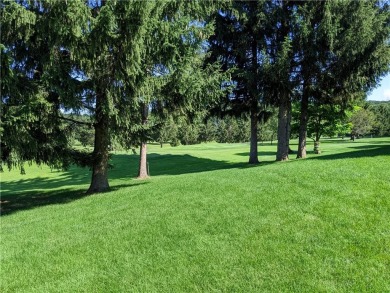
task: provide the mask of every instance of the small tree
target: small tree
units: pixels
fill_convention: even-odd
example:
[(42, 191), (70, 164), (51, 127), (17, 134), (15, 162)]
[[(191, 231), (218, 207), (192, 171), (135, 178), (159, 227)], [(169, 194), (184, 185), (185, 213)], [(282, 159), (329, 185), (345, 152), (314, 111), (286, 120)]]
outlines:
[(157, 124), (159, 124), (159, 127), (156, 127), (151, 136), (153, 140), (159, 143), (161, 148), (162, 148), (164, 143), (168, 143), (172, 144), (173, 143), (177, 140), (178, 134), (178, 125), (174, 120), (172, 116), (167, 117), (167, 119), (163, 120), (160, 123), (160, 119), (152, 115), (152, 119), (154, 119), (157, 121), (153, 121)]
[(270, 113), (270, 118), (266, 120), (261, 120), (259, 128), (259, 134), (258, 134), (261, 141), (265, 141), (266, 140), (270, 141), (270, 142), (272, 146), (273, 142), (276, 138), (278, 128), (278, 124), (277, 109), (273, 109)]
[(375, 103), (371, 102), (369, 105), (368, 110), (372, 111), (375, 115), (376, 119), (376, 122), (373, 131), (376, 135), (383, 136), (390, 136), (390, 102), (380, 102)]
[(376, 123), (376, 119), (375, 114), (371, 111), (367, 109), (362, 108), (358, 108), (352, 115), (350, 119), (350, 121), (352, 124), (352, 131), (351, 135), (352, 135), (357, 137), (366, 135), (371, 133), (371, 132), (374, 128)]

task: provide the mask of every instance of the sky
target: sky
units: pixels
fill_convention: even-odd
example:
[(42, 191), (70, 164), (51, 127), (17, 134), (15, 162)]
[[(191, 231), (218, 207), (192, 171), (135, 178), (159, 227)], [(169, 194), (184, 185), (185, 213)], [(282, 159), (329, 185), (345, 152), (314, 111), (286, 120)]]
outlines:
[(369, 92), (367, 100), (382, 101), (390, 101), (390, 74), (389, 74), (381, 80), (380, 85), (376, 88), (370, 93)]

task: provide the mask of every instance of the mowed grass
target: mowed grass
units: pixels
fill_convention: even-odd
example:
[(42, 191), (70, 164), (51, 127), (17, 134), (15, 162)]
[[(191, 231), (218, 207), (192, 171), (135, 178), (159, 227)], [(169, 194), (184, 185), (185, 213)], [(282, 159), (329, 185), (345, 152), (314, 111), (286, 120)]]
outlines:
[(254, 166), (247, 165), (249, 144), (220, 144), (212, 143), (192, 146), (168, 147), (149, 146), (149, 166), (152, 177), (148, 180), (136, 180), (138, 156), (128, 154), (114, 154), (112, 160), (114, 167), (110, 172), (112, 191), (97, 195), (85, 196), (91, 174), (87, 169), (73, 168), (67, 172), (52, 171), (46, 167), (26, 166), (26, 176), (19, 175), (18, 170), (1, 173), (2, 204), (1, 231), (1, 292), (390, 292), (390, 138), (350, 140), (330, 140), (322, 142), (322, 155), (310, 154), (307, 160), (296, 160), (294, 154), (289, 162), (274, 162), (276, 145), (259, 145), (260, 165)]

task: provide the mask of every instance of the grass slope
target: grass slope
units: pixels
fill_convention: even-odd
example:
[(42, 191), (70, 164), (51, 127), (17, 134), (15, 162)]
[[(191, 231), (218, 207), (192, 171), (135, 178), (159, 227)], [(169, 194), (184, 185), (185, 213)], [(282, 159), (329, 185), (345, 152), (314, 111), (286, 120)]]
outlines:
[(2, 173), (1, 181), (3, 214), (1, 218), (1, 292), (390, 292), (390, 168), (390, 139), (367, 139), (354, 141), (327, 141), (322, 144), (323, 154), (317, 155), (309, 154), (309, 159), (274, 162), (275, 146), (259, 146), (261, 165), (247, 166), (248, 144), (207, 144), (174, 148), (151, 146), (149, 162), (152, 179), (144, 181), (131, 179), (137, 174), (137, 156), (124, 154), (113, 155), (114, 169), (110, 171), (111, 192), (90, 196), (84, 196), (90, 177), (88, 170), (75, 168), (64, 173), (34, 166), (26, 168), (27, 175), (22, 176), (16, 171)]

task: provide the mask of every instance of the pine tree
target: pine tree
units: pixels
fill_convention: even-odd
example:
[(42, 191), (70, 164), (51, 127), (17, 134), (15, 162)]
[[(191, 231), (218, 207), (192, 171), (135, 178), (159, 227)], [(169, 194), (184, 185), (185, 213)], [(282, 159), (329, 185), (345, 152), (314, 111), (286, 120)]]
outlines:
[[(68, 95), (67, 89), (76, 85), (69, 76), (70, 62), (68, 52), (62, 49), (58, 41), (60, 35), (70, 33), (64, 29), (54, 32), (55, 23), (62, 20), (59, 16), (67, 12), (62, 2), (37, 1), (31, 2), (2, 1), (1, 6), (1, 86), (1, 160), (10, 166), (19, 166), (23, 169), (23, 161), (34, 161), (39, 164), (45, 163), (53, 167), (66, 167), (73, 162), (74, 156), (79, 157), (79, 153), (71, 148), (69, 141), (72, 124), (64, 124), (59, 100), (61, 95)], [(78, 33), (77, 26), (72, 21), (67, 29)], [(69, 37), (68, 42), (74, 41)], [(71, 3), (77, 6), (77, 2)]]
[(264, 93), (268, 102), (278, 108), (277, 154), (276, 155), (276, 161), (284, 161), (288, 159), (290, 149), (289, 147), (291, 115), (291, 106), (294, 90), (297, 84), (297, 79), (294, 73), (296, 68), (293, 46), (296, 37), (293, 31), (295, 23), (295, 7), (296, 1), (270, 1), (267, 10), (268, 19), (265, 37), (267, 41), (265, 50), (266, 56), (264, 66)]
[[(220, 83), (228, 76), (221, 73), (216, 65), (212, 64), (204, 67), (203, 62), (205, 55), (203, 46), (205, 40), (211, 31), (210, 26), (202, 22), (206, 12), (212, 7), (212, 3), (192, 3), (172, 1), (164, 2), (167, 8), (161, 11), (160, 19), (148, 26), (149, 34), (155, 37), (150, 40), (142, 59), (142, 66), (147, 69), (142, 74), (143, 82), (139, 84), (135, 99), (139, 102), (139, 111), (135, 110), (133, 119), (134, 123), (125, 136), (121, 135), (120, 140), (125, 147), (135, 145), (140, 146), (140, 161), (138, 178), (148, 178), (146, 163), (147, 142), (158, 127), (163, 124), (163, 121), (176, 112), (186, 115), (192, 115), (206, 108), (208, 104), (213, 102), (221, 93)], [(156, 124), (148, 120), (149, 111), (161, 121)], [(119, 132), (123, 132), (119, 126)]]
[(389, 70), (390, 59), (388, 42), (390, 14), (386, 3), (379, 1), (323, 1), (321, 2), (305, 2), (300, 5), (297, 11), (300, 20), (297, 35), (299, 39), (296, 49), (301, 58), (297, 61), (301, 64), (299, 74), (301, 82), (301, 111), (299, 141), (298, 153), (297, 157), (302, 158), (306, 157), (306, 136), (309, 104), (314, 103), (320, 105), (326, 104), (330, 105), (339, 105), (343, 111), (353, 100), (369, 90), (377, 84), (380, 77)]
[[(139, 177), (146, 177), (146, 145), (148, 125), (148, 115), (149, 107), (156, 102), (161, 105), (156, 97), (160, 94), (167, 98), (165, 89), (173, 79), (177, 78), (176, 86), (190, 73), (183, 71), (194, 64), (192, 57), (196, 52), (201, 44), (201, 40), (198, 36), (205, 28), (191, 24), (193, 14), (197, 11), (196, 5), (190, 3), (174, 1), (129, 1), (107, 2), (101, 1), (91, 11), (91, 28), (83, 37), (83, 47), (77, 49), (78, 57), (78, 66), (86, 77), (84, 83), (92, 98), (89, 102), (89, 107), (94, 105), (95, 147), (94, 145), (92, 180), (89, 193), (104, 191), (108, 188), (107, 170), (108, 166), (110, 137), (117, 136), (121, 142), (121, 137), (130, 137), (130, 141), (134, 141), (138, 135), (141, 148)], [(176, 93), (187, 88), (186, 96), (190, 101), (193, 96), (188, 91), (188, 82), (185, 87), (177, 89)], [(200, 89), (203, 93), (206, 89)], [(178, 70), (179, 64), (182, 69)]]
[(214, 37), (210, 39), (211, 60), (222, 60), (224, 70), (231, 70), (233, 80), (232, 84), (233, 90), (232, 94), (228, 95), (219, 108), (224, 113), (230, 113), (241, 115), (248, 112), (251, 119), (251, 145), (249, 163), (257, 163), (257, 142), (258, 122), (263, 121), (271, 116), (271, 112), (267, 111), (267, 105), (273, 105), (278, 107), (278, 135), (277, 160), (288, 160), (291, 112), (291, 103), (298, 81), (294, 73), (298, 65), (294, 61), (294, 50), (295, 35), (293, 31), (296, 24), (295, 13), (296, 1), (232, 1), (224, 4), (220, 10), (214, 14), (216, 25), (216, 32)]
[(216, 110), (222, 115), (231, 115), (236, 116), (249, 115), (250, 119), (250, 147), (249, 164), (258, 164), (258, 153), (257, 142), (258, 124), (261, 116), (265, 114), (262, 110), (263, 109), (264, 97), (262, 89), (262, 72), (261, 70), (264, 57), (263, 52), (265, 44), (264, 33), (266, 17), (264, 11), (266, 5), (266, 1), (233, 1), (231, 2), (221, 2), (221, 7), (210, 17), (216, 23), (215, 34), (209, 39), (210, 47), (210, 56), (209, 60), (213, 62), (217, 60), (221, 62), (223, 70), (231, 72), (232, 78), (232, 92), (226, 95), (224, 99)]
[(298, 54), (297, 62), (301, 64), (300, 76), (302, 91), (301, 89), (299, 128), (299, 140), (297, 158), (306, 158), (306, 145), (307, 127), (309, 119), (309, 100), (313, 100), (313, 89), (318, 81), (319, 75), (323, 73), (322, 67), (325, 62), (325, 56), (329, 51), (329, 42), (323, 37), (327, 35), (321, 30), (325, 21), (325, 8), (327, 4), (325, 1), (317, 2), (302, 2), (298, 7), (297, 12), (299, 21), (296, 33), (297, 37), (296, 50)]
[[(1, 61), (8, 66), (7, 78), (11, 80), (19, 68), (10, 66), (15, 60), (21, 62), (23, 76), (29, 77), (29, 88), (20, 90), (20, 96), (25, 96), (30, 89), (37, 88), (30, 94), (34, 99), (40, 98), (43, 104), (55, 114), (48, 121), (50, 126), (59, 124), (55, 132), (50, 130), (53, 139), (46, 143), (52, 147), (56, 140), (64, 143), (55, 149), (60, 155), (68, 145), (67, 136), (60, 121), (92, 125), (95, 133), (94, 148), (89, 161), (70, 151), (73, 161), (82, 161), (92, 167), (92, 178), (88, 193), (100, 192), (109, 189), (108, 177), (109, 149), (113, 138), (124, 141), (140, 133), (145, 137), (146, 121), (145, 109), (155, 101), (156, 95), (161, 94), (166, 97), (173, 92), (180, 101), (179, 104), (188, 107), (196, 103), (196, 98), (202, 96), (221, 81), (214, 82), (219, 78), (212, 75), (214, 67), (210, 66), (198, 73), (190, 68), (195, 64), (202, 65), (200, 61), (193, 61), (202, 46), (202, 33), (208, 30), (206, 26), (196, 24), (194, 18), (203, 13), (204, 6), (184, 1), (92, 1), (72, 0), (74, 1), (45, 1), (27, 2), (20, 5), (12, 2), (2, 8), (2, 13), (7, 14), (8, 18), (3, 17), (7, 36), (15, 22), (24, 30), (30, 23), (16, 22), (18, 17), (25, 14), (33, 19), (31, 33), (24, 31), (19, 34), (27, 41), (20, 41), (20, 36), (15, 34), (14, 39), (6, 40)], [(16, 95), (9, 90), (2, 93), (2, 99), (8, 101), (17, 99)], [(55, 159), (64, 161), (65, 157), (52, 152), (45, 157), (45, 162)], [(90, 122), (81, 121), (71, 114), (87, 113), (91, 118)], [(39, 162), (42, 158), (42, 154), (36, 151), (31, 159)], [(169, 102), (162, 100), (157, 104), (175, 104), (171, 98)], [(26, 137), (26, 143), (34, 142), (35, 137)], [(36, 70), (38, 78), (30, 77), (32, 70)], [(4, 84), (5, 89), (14, 83), (12, 81)], [(9, 144), (14, 148), (18, 144), (10, 140)], [(17, 56), (10, 61), (2, 57)], [(24, 65), (25, 59), (30, 60), (29, 67)], [(27, 109), (26, 115), (33, 115), (31, 109)], [(43, 126), (40, 122), (38, 129), (40, 132)], [(10, 109), (12, 105), (9, 101), (6, 106)], [(20, 102), (17, 109), (23, 109)], [(158, 73), (161, 67), (164, 73)], [(207, 82), (200, 82), (201, 77)], [(22, 161), (30, 158), (21, 157)], [(29, 101), (28, 106), (35, 104)], [(25, 123), (26, 118), (20, 120)], [(68, 114), (63, 116), (65, 110)]]

